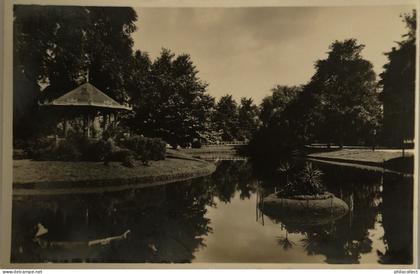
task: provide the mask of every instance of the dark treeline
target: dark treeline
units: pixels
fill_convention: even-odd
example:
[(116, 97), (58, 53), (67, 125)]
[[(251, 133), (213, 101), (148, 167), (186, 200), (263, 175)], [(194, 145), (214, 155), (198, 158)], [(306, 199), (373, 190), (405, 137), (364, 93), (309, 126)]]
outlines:
[(384, 67), (384, 72), (380, 75), (381, 79), (379, 83), (382, 88), (381, 99), (383, 103), (384, 117), (383, 116), (384, 130), (384, 141), (386, 145), (398, 146), (406, 139), (414, 139), (415, 95), (416, 59), (416, 14), (414, 10), (413, 13), (403, 15), (403, 19), (406, 24), (408, 31), (404, 36), (402, 41), (398, 42), (396, 47), (393, 47), (391, 51), (386, 54), (388, 62)]
[(250, 140), (250, 153), (265, 157), (271, 154), (297, 149), (308, 143), (322, 143), (342, 145), (370, 145), (374, 143), (399, 146), (406, 140), (414, 138), (415, 39), (416, 12), (402, 16), (409, 31), (396, 46), (386, 54), (389, 60), (378, 80), (373, 70), (373, 65), (362, 57), (363, 46), (354, 39), (335, 41), (331, 44), (326, 58), (315, 62), (315, 73), (306, 85), (291, 87), (277, 85), (258, 107), (251, 98), (243, 98), (237, 103), (229, 93), (217, 100), (208, 93), (208, 84), (197, 76), (199, 72), (188, 54), (176, 55), (168, 49), (163, 49), (158, 57), (152, 60), (146, 52), (133, 49), (132, 33), (136, 30), (137, 13), (131, 8), (107, 7), (70, 7), (17, 5), (14, 9), (14, 140), (27, 140), (48, 134), (54, 134), (57, 116), (38, 107), (37, 101), (44, 98), (55, 98), (88, 81), (120, 103), (130, 103), (133, 107), (133, 112), (122, 115), (120, 125), (126, 131), (151, 137), (160, 137), (173, 146), (198, 146), (203, 143), (222, 141)]

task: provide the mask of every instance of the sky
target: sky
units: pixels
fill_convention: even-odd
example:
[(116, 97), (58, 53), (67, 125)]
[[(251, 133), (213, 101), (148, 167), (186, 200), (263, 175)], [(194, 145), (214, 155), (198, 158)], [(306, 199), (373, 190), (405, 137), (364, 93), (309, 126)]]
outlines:
[(208, 92), (217, 99), (226, 94), (232, 94), (237, 101), (242, 97), (252, 97), (256, 103), (260, 103), (263, 97), (267, 96), (275, 85), (297, 85), (307, 83), (314, 73), (314, 64), (316, 60), (326, 58), (329, 45), (334, 41), (352, 38), (365, 45), (362, 56), (373, 63), (375, 72), (379, 74), (387, 60), (383, 53), (391, 50), (406, 32), (405, 25), (400, 18), (400, 14), (410, 12), (413, 6), (370, 6), (368, 7), (259, 7), (237, 8), (136, 8), (138, 16), (137, 31), (132, 34), (135, 48), (149, 53), (152, 59), (158, 56), (162, 48), (167, 48), (176, 54), (189, 53), (199, 72), (198, 77), (208, 83)]

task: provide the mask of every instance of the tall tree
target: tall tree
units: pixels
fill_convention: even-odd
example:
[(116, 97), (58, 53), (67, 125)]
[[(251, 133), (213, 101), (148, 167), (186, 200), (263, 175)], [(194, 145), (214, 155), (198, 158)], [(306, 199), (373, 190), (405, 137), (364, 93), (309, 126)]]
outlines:
[(159, 56), (152, 64), (146, 55), (139, 53), (135, 54), (136, 62), (135, 64), (137, 73), (135, 85), (138, 85), (138, 89), (133, 92), (132, 98), (132, 102), (135, 107), (135, 116), (131, 121), (133, 131), (153, 137), (160, 137), (175, 147), (177, 145), (186, 146), (195, 139), (199, 139), (202, 133), (207, 130), (206, 126), (209, 120), (211, 110), (214, 104), (214, 99), (206, 93), (207, 84), (202, 81), (198, 76), (198, 71), (194, 65), (189, 55), (183, 54), (176, 57), (171, 51), (164, 48)]
[(301, 106), (298, 99), (302, 93), (302, 87), (277, 85), (271, 90), (272, 94), (264, 98), (260, 106), (260, 118), (262, 124), (253, 136), (249, 145), (249, 151), (253, 156), (263, 158), (278, 159), (282, 154), (286, 155), (285, 152), (289, 152), (301, 144), (301, 138), (299, 130), (305, 121), (301, 119), (302, 115), (307, 109)]
[(318, 101), (321, 105), (321, 111), (325, 119), (323, 125), (318, 125), (322, 128), (321, 140), (329, 143), (348, 144), (358, 144), (370, 141), (373, 130), (378, 127), (381, 116), (381, 111), (378, 99), (376, 76), (373, 70), (373, 65), (368, 61), (362, 58), (361, 53), (365, 45), (359, 44), (354, 38), (342, 41), (336, 41), (332, 43), (326, 59), (316, 61), (316, 72), (308, 86), (313, 89), (309, 92), (312, 92), (318, 97)]
[(238, 110), (238, 128), (239, 130), (238, 134), (238, 138), (242, 140), (250, 140), (253, 135), (257, 129), (259, 125), (259, 116), (258, 107), (256, 106), (251, 98), (242, 97), (240, 103)]
[(226, 95), (221, 97), (216, 105), (215, 110), (213, 115), (213, 119), (216, 129), (222, 131), (222, 137), (223, 141), (232, 141), (238, 138), (238, 106), (236, 102), (231, 95)]
[(384, 72), (380, 75), (381, 79), (380, 83), (382, 87), (382, 94), (381, 98), (383, 102), (384, 120), (384, 141), (389, 145), (400, 146), (405, 139), (414, 139), (415, 93), (416, 41), (416, 14), (414, 10), (411, 14), (406, 14), (402, 17), (406, 24), (408, 31), (404, 36), (404, 40), (398, 43), (397, 47), (392, 48), (391, 52), (385, 53), (388, 59), (388, 63), (384, 65)]
[[(36, 98), (55, 98), (67, 92), (78, 85), (84, 82), (89, 74), (89, 81), (110, 96), (120, 102), (128, 102), (128, 93), (126, 82), (130, 72), (127, 64), (131, 62), (133, 41), (130, 34), (135, 31), (136, 12), (131, 8), (117, 7), (68, 7), (54, 6), (16, 5), (14, 9), (14, 69), (17, 77), (24, 78), (27, 82), (26, 87), (17, 83), (14, 89), (14, 101), (22, 108), (16, 108), (14, 115), (17, 129), (22, 117), (33, 115), (27, 111), (36, 108)], [(42, 86), (47, 86), (44, 90), (40, 92)]]
[(264, 126), (268, 126), (275, 120), (279, 120), (282, 114), (290, 102), (293, 101), (301, 90), (300, 87), (294, 86), (287, 86), (277, 85), (271, 89), (272, 95), (263, 98), (262, 102), (260, 106), (260, 118)]

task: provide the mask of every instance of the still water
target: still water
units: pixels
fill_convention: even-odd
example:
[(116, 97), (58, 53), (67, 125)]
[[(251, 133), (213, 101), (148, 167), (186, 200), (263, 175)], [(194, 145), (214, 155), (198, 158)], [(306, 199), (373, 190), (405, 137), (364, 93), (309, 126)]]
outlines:
[(13, 209), (12, 262), (109, 262), (132, 263), (150, 262), (161, 263), (252, 263), (407, 264), (412, 263), (413, 189), (413, 176), (369, 171), (356, 168), (313, 163), (323, 172), (322, 180), (327, 190), (346, 202), (352, 210), (340, 219), (310, 225), (299, 221), (299, 216), (277, 218), (265, 215), (260, 209), (263, 198), (285, 184), (284, 175), (255, 169), (248, 161), (220, 161), (216, 171), (212, 176), (170, 185), (103, 194), (88, 194), (53, 196), (14, 196)]

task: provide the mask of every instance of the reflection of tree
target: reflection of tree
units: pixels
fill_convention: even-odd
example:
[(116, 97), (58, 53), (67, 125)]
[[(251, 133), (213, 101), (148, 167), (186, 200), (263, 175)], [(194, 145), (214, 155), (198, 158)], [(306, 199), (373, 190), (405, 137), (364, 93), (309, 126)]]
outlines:
[[(289, 233), (287, 229), (285, 231), (285, 236), (278, 236), (277, 238), (277, 242), (283, 249), (283, 250), (287, 251), (287, 250), (292, 248), (294, 244), (295, 245), (296, 245), (293, 241), (288, 238), (288, 235)], [(283, 229), (283, 224), (282, 227)]]
[(338, 166), (317, 165), (324, 172), (323, 183), (329, 192), (331, 192), (353, 206), (353, 211), (339, 219), (330, 219), (321, 220), (317, 223), (311, 214), (296, 216), (289, 214), (278, 214), (278, 216), (268, 216), (272, 219), (283, 224), (288, 232), (300, 233), (305, 236), (301, 243), (309, 255), (316, 255), (321, 254), (326, 256), (326, 263), (359, 263), (361, 254), (372, 252), (372, 242), (369, 238), (369, 230), (374, 228), (376, 217), (379, 211), (378, 206), (380, 198), (381, 174), (355, 169), (336, 167)]
[(309, 255), (322, 254), (326, 256), (326, 263), (345, 263), (350, 264), (359, 263), (360, 255), (363, 253), (367, 253), (371, 251), (371, 246), (372, 242), (367, 237), (359, 238), (353, 236), (348, 226), (342, 224), (347, 222), (347, 218), (345, 216), (344, 218), (328, 225), (321, 227), (315, 228), (311, 231), (305, 232), (306, 238), (303, 240), (305, 249)]
[(384, 228), (384, 241), (386, 245), (385, 253), (378, 252), (380, 257), (379, 262), (381, 263), (396, 264), (411, 264), (413, 260), (413, 256), (412, 252), (413, 248), (413, 178), (405, 178), (401, 175), (385, 174), (384, 177), (382, 207), (382, 224)]
[(317, 250), (310, 250), (316, 254), (322, 254), (326, 255), (326, 262), (333, 263), (358, 263), (362, 254), (372, 252), (372, 242), (369, 238), (369, 229), (373, 229), (378, 211), (378, 200), (380, 196), (380, 174), (366, 171), (359, 169), (354, 169), (342, 167), (323, 166), (325, 183), (329, 191), (334, 193), (339, 196), (353, 207), (353, 211), (348, 215), (341, 219), (336, 221), (328, 228), (317, 232), (317, 235), (309, 235), (309, 237), (315, 236), (315, 239), (321, 240), (321, 243)]
[[(189, 262), (194, 258), (193, 254), (203, 243), (203, 237), (211, 232), (208, 219), (204, 217), (207, 206), (212, 204), (212, 190), (205, 178), (195, 182), (157, 187), (103, 195), (87, 195), (52, 197), (48, 199), (39, 198), (28, 202), (20, 201), (14, 201), (13, 218), (13, 238), (12, 261), (18, 262), (35, 261), (58, 261), (64, 259), (88, 261), (121, 262)], [(33, 227), (39, 222), (50, 230), (44, 239), (50, 241), (83, 241), (118, 235), (130, 228), (131, 234), (127, 240), (105, 246), (83, 250), (69, 249), (40, 249), (33, 241), (34, 234)]]
[(247, 161), (220, 161), (215, 172), (212, 176), (215, 192), (214, 194), (218, 197), (220, 201), (225, 202), (230, 202), (234, 195), (236, 190), (240, 191), (240, 199), (250, 198), (251, 194), (255, 192), (255, 180), (252, 179), (252, 169), (250, 165)]

